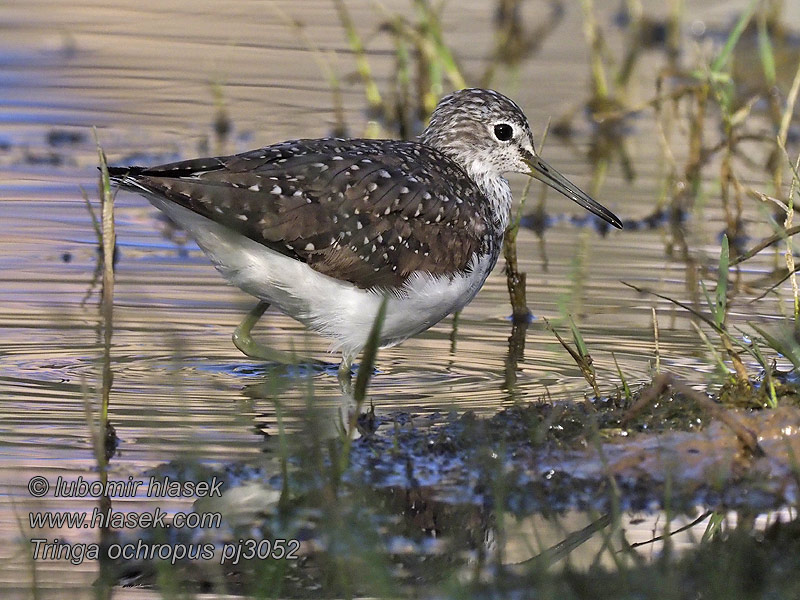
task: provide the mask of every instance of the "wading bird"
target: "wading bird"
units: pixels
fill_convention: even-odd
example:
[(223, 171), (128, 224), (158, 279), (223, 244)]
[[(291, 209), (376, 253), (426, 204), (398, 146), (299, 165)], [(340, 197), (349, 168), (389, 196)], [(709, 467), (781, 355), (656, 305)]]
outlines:
[(228, 281), (262, 301), (235, 330), (234, 342), (246, 355), (285, 363), (285, 355), (254, 343), (249, 331), (270, 304), (333, 341), (333, 349), (342, 350), (340, 378), (349, 378), (352, 361), (364, 346), (382, 302), (386, 297), (385, 317), (380, 330), (380, 345), (389, 347), (427, 329), (472, 300), (497, 262), (513, 198), (504, 173), (516, 172), (535, 177), (619, 229), (621, 221), (542, 160), (535, 152), (530, 126), (518, 105), (498, 92), (482, 89), (462, 89), (443, 98), (434, 110), (429, 124), (417, 141), (350, 139), (303, 139), (276, 144), (237, 155), (195, 159), (151, 167), (110, 167), (111, 179), (122, 188), (140, 193), (189, 233)]

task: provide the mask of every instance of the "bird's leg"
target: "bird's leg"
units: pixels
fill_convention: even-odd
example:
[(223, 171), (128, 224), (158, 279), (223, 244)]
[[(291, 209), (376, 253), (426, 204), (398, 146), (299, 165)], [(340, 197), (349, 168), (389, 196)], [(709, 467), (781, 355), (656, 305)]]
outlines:
[(270, 305), (268, 302), (260, 301), (247, 315), (236, 328), (232, 336), (232, 340), (235, 346), (243, 353), (249, 357), (262, 360), (283, 364), (296, 364), (297, 360), (292, 355), (270, 348), (258, 343), (252, 338), (251, 333), (252, 329)]
[(359, 436), (356, 426), (358, 415), (358, 404), (353, 396), (352, 373), (352, 365), (356, 355), (344, 351), (342, 355), (342, 360), (338, 368), (337, 376), (342, 394), (339, 408), (340, 412), (340, 420), (342, 428), (342, 432), (352, 440)]
[(338, 368), (337, 376), (341, 390), (345, 395), (352, 396), (352, 364), (355, 356), (347, 353), (343, 353), (342, 360)]

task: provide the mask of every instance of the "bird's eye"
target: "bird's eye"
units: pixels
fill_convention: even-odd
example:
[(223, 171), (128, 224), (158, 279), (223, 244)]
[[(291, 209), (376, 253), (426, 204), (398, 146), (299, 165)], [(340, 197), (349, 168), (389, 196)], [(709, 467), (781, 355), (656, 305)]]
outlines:
[(494, 134), (497, 139), (501, 141), (509, 141), (513, 136), (513, 127), (510, 125), (505, 123), (501, 123), (494, 126)]

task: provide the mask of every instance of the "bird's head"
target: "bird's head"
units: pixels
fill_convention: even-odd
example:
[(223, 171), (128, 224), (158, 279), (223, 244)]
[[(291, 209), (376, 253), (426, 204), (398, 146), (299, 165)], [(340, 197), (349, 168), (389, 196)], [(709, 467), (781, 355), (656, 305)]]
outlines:
[(621, 221), (610, 211), (598, 203), (539, 157), (535, 151), (532, 134), (526, 117), (518, 105), (504, 95), (491, 90), (468, 88), (450, 94), (441, 99), (431, 117), (430, 123), (421, 136), (422, 143), (433, 147), (445, 154), (465, 169), (470, 176), (477, 180), (501, 177), (503, 173), (512, 172), (522, 173), (538, 179), (616, 227), (622, 228)]

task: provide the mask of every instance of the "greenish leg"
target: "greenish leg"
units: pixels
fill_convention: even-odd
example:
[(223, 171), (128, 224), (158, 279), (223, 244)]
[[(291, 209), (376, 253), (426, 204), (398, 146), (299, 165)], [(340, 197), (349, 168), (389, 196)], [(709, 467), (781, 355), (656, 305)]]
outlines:
[(252, 338), (251, 333), (252, 329), (270, 305), (268, 302), (260, 301), (257, 306), (253, 308), (237, 327), (232, 336), (233, 343), (240, 351), (249, 357), (266, 361), (288, 365), (298, 363), (297, 359), (293, 355), (270, 348), (258, 343)]
[(357, 417), (357, 404), (353, 396), (352, 373), (352, 364), (356, 356), (343, 353), (341, 362), (338, 368), (337, 375), (338, 381), (342, 394), (339, 408), (340, 412), (340, 422), (343, 433), (353, 434), (355, 430), (351, 430), (351, 425)]
[(342, 392), (348, 396), (352, 394), (352, 364), (355, 356), (346, 354), (343, 353), (342, 360), (338, 368), (337, 376)]

